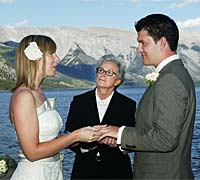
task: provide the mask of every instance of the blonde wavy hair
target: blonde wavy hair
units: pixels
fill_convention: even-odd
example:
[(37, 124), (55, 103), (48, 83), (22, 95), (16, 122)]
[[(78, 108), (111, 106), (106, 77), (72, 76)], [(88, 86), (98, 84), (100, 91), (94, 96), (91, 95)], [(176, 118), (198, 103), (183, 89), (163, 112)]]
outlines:
[(43, 55), (41, 60), (43, 61), (43, 72), (45, 75), (46, 59), (47, 58), (45, 58), (47, 54), (52, 54), (56, 52), (56, 42), (49, 37), (44, 35), (30, 35), (25, 37), (24, 37), (19, 44), (19, 45), (16, 51), (16, 75), (17, 81), (16, 79), (16, 84), (11, 91), (15, 91), (18, 87), (22, 85), (22, 84), (31, 89), (34, 89), (35, 85), (36, 74), (38, 67), (38, 60), (34, 61), (29, 60), (25, 55), (24, 51), (26, 47), (31, 43), (29, 42), (36, 42)]

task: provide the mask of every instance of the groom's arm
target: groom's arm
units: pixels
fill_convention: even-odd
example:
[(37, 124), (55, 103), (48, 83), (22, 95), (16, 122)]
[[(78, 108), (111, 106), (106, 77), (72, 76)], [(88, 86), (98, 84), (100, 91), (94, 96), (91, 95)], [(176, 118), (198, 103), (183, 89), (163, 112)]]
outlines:
[[(153, 117), (152, 123), (147, 123), (149, 119), (139, 119), (138, 120), (136, 116), (136, 122), (142, 121), (143, 125), (142, 127), (127, 127), (123, 130), (121, 140), (121, 147), (126, 149), (127, 148), (134, 150), (146, 151), (159, 152), (166, 152), (171, 151), (177, 147), (182, 129), (184, 121), (184, 117), (187, 101), (187, 93), (183, 84), (177, 77), (171, 74), (167, 74), (155, 85), (153, 93), (151, 95), (152, 100), (148, 103), (144, 104), (143, 102), (142, 112), (137, 113), (148, 113), (144, 116), (139, 117)], [(149, 112), (149, 106), (153, 106), (153, 112)]]

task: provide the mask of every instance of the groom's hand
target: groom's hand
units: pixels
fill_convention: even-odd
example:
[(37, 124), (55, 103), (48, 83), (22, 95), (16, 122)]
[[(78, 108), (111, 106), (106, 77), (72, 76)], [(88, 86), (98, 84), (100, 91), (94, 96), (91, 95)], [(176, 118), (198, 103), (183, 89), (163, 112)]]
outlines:
[(117, 139), (119, 128), (120, 127), (110, 125), (109, 126), (103, 127), (99, 129), (99, 131), (101, 135), (99, 139), (99, 141), (105, 138), (105, 137), (109, 137), (112, 138)]
[(117, 147), (118, 146), (116, 142), (116, 139), (114, 138), (108, 137), (106, 137), (102, 139), (98, 142), (101, 144), (105, 144), (110, 146), (111, 147)]

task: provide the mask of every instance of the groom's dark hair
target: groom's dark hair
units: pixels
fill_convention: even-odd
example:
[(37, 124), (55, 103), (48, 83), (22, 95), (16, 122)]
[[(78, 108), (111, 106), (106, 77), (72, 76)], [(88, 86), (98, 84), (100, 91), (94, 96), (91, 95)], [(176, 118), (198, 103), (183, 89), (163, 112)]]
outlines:
[(137, 32), (140, 32), (142, 30), (146, 30), (148, 33), (154, 40), (156, 43), (161, 37), (165, 37), (168, 43), (171, 50), (172, 51), (176, 51), (177, 49), (179, 37), (179, 33), (178, 28), (176, 24), (172, 19), (167, 16), (163, 14), (151, 14), (141, 19), (137, 22), (135, 24), (135, 28)]

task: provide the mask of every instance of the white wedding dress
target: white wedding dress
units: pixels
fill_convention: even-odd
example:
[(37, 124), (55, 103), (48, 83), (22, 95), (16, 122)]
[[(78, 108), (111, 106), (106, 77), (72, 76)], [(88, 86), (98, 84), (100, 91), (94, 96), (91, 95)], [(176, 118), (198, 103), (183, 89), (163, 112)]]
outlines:
[[(26, 159), (26, 158), (20, 149), (18, 156), (19, 156), (19, 162), (17, 167), (12, 177), (11, 176), (11, 180), (63, 180), (62, 158), (61, 158), (60, 154), (57, 154), (51, 157), (39, 160), (32, 162)], [(48, 141), (57, 138), (62, 126), (62, 120), (60, 116), (56, 110), (51, 106), (48, 100), (47, 100), (38, 108), (37, 109), (38, 118), (39, 122), (39, 141), (42, 142)]]

